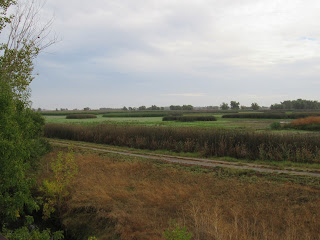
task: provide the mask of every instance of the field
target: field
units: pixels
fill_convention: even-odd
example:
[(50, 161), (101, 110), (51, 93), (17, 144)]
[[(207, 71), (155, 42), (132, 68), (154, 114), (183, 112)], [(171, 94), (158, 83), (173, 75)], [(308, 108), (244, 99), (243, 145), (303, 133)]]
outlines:
[[(100, 239), (169, 239), (164, 236), (165, 231), (178, 232), (184, 227), (185, 231), (192, 234), (192, 239), (272, 239), (276, 240), (307, 239), (320, 239), (320, 213), (319, 209), (320, 199), (320, 184), (319, 179), (281, 175), (263, 174), (252, 171), (227, 170), (222, 168), (204, 168), (176, 165), (154, 160), (110, 154), (103, 154), (88, 150), (74, 149), (74, 158), (79, 169), (77, 174), (68, 187), (69, 194), (65, 195), (63, 203), (58, 206), (57, 212), (61, 212), (60, 219), (70, 238), (77, 239), (86, 239), (90, 236), (94, 236)], [(53, 151), (43, 159), (42, 171), (38, 178), (39, 183), (45, 180), (53, 180), (53, 173), (49, 167), (48, 163), (56, 161), (58, 152), (69, 152), (66, 148), (55, 147)]]
[[(218, 121), (208, 122), (182, 122), (162, 121), (162, 117), (102, 117), (102, 115), (97, 115), (97, 118), (93, 119), (66, 119), (66, 115), (58, 116), (44, 116), (47, 123), (64, 123), (83, 124), (87, 125), (103, 123), (113, 123), (125, 125), (135, 125), (158, 126), (171, 126), (202, 127), (215, 127), (233, 129), (240, 129), (263, 130), (267, 130), (272, 122), (277, 121), (290, 122), (290, 120), (286, 119), (281, 120), (277, 119), (256, 119), (222, 118), (223, 114), (214, 114)], [(191, 115), (196, 115), (194, 114), (188, 114)], [(204, 115), (209, 115), (207, 114), (201, 114)]]
[[(41, 171), (38, 177), (39, 186), (46, 181), (54, 181), (53, 163), (63, 156), (67, 160), (73, 159), (78, 167), (78, 171), (74, 178), (65, 185), (66, 191), (58, 204), (52, 218), (59, 222), (67, 232), (67, 237), (71, 239), (87, 239), (91, 236), (101, 239), (147, 239), (179, 239), (183, 240), (248, 239), (285, 239), (320, 239), (320, 178), (316, 176), (298, 176), (290, 174), (267, 173), (250, 170), (239, 170), (235, 168), (193, 166), (182, 164), (174, 164), (149, 157), (155, 154), (166, 154), (170, 156), (213, 159), (240, 166), (253, 163), (267, 168), (312, 173), (320, 173), (320, 148), (319, 133), (294, 129), (272, 130), (269, 125), (274, 122), (279, 122), (281, 126), (292, 121), (291, 119), (269, 119), (221, 118), (226, 113), (192, 113), (183, 115), (196, 116), (215, 116), (217, 121), (198, 121), (192, 122), (162, 121), (162, 117), (126, 117), (117, 115), (110, 117), (104, 117), (100, 114), (91, 119), (66, 119), (66, 115), (56, 116), (46, 116), (45, 137), (63, 139), (57, 141), (67, 146), (74, 145), (71, 159), (70, 149), (53, 144), (53, 151), (43, 158)], [(139, 153), (142, 157), (118, 154), (123, 153)], [(102, 148), (107, 148), (115, 153), (98, 152)]]

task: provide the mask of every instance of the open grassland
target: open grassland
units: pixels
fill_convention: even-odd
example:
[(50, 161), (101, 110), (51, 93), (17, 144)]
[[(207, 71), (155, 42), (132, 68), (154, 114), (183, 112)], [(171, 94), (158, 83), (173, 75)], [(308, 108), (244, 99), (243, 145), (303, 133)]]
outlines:
[[(204, 113), (200, 116), (214, 116), (218, 121), (204, 121), (186, 122), (166, 121), (162, 121), (162, 117), (102, 117), (102, 115), (97, 115), (97, 118), (93, 119), (66, 119), (65, 115), (57, 116), (44, 116), (46, 123), (67, 123), (87, 125), (91, 125), (105, 123), (115, 123), (119, 125), (134, 125), (157, 126), (187, 127), (211, 127), (215, 128), (238, 129), (261, 130), (268, 130), (271, 123), (275, 121), (279, 121), (279, 119), (251, 119), (225, 118), (221, 118), (223, 114), (215, 114), (215, 115)], [(186, 116), (199, 116), (195, 114), (191, 113), (190, 114), (186, 114)], [(287, 119), (283, 119), (283, 121), (288, 121)]]
[[(237, 240), (242, 239), (265, 239), (280, 240), (320, 239), (320, 185), (312, 187), (299, 184), (294, 180), (287, 179), (283, 176), (273, 176), (258, 174), (253, 172), (225, 170), (220, 168), (212, 169), (174, 165), (156, 161), (149, 161), (131, 157), (122, 157), (110, 154), (95, 154), (91, 152), (78, 152), (75, 157), (79, 170), (69, 190), (70, 193), (61, 206), (60, 217), (69, 235), (77, 239), (85, 239), (93, 235), (101, 239), (123, 239), (130, 240), (165, 239), (163, 234), (173, 220), (181, 227), (185, 226), (192, 235), (192, 239), (202, 240), (221, 239)], [(51, 178), (52, 174), (49, 163), (57, 157), (57, 149), (44, 157), (42, 173), (39, 177), (39, 182)]]
[(245, 159), (267, 161), (287, 161), (307, 163), (320, 163), (320, 146), (319, 135), (303, 134), (275, 134), (268, 132), (260, 132), (231, 130), (211, 128), (191, 128), (155, 127), (124, 125), (109, 125), (105, 124), (88, 126), (81, 125), (61, 124), (46, 124), (44, 130), (45, 137), (97, 143), (119, 146), (124, 146), (141, 149), (160, 150), (166, 150), (178, 152), (196, 152), (203, 156), (232, 157), (240, 159)]

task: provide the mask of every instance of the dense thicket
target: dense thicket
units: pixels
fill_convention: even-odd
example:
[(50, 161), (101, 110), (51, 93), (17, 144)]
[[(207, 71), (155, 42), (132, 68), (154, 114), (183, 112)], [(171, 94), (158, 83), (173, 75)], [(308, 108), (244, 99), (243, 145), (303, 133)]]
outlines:
[(33, 112), (30, 108), (26, 108), (24, 102), (18, 99), (14, 99), (14, 95), (11, 90), (9, 84), (0, 81), (0, 159), (0, 225), (5, 224), (9, 226), (19, 217), (24, 215), (26, 211), (29, 212), (38, 208), (37, 204), (31, 194), (30, 189), (32, 185), (32, 178), (25, 173), (32, 168), (36, 168), (38, 158), (46, 152), (46, 144), (41, 138), (44, 121), (42, 117), (37, 113)]
[(277, 103), (270, 106), (272, 107), (269, 108), (274, 109), (320, 109), (320, 102), (316, 101), (308, 100), (299, 99), (295, 100), (287, 100), (278, 104)]
[(66, 118), (67, 119), (86, 119), (93, 118), (97, 118), (97, 115), (91, 114), (69, 114), (71, 115), (67, 115)]
[(217, 120), (216, 117), (212, 116), (167, 116), (162, 118), (163, 121), (174, 121), (185, 122), (202, 121), (215, 121)]
[[(22, 5), (17, 1), (5, 0), (7, 1), (0, 1), (0, 32), (10, 22), (9, 36), (1, 36), (5, 43), (0, 43), (0, 146), (0, 233), (11, 239), (31, 239), (38, 240), (50, 239), (51, 235), (49, 230), (40, 231), (32, 216), (35, 210), (39, 210), (39, 203), (35, 196), (31, 193), (31, 189), (35, 181), (34, 174), (39, 159), (46, 151), (46, 142), (42, 140), (42, 128), (44, 124), (44, 119), (37, 113), (33, 112), (30, 108), (29, 95), (30, 97), (29, 85), (33, 79), (33, 61), (37, 56), (41, 48), (42, 38), (39, 37), (40, 33), (44, 36), (47, 34), (46, 27), (38, 29), (34, 24), (37, 14), (37, 10), (35, 1), (26, 1)], [(7, 8), (14, 4), (18, 4), (16, 15), (12, 14), (9, 18), (6, 14)], [(58, 234), (55, 239), (62, 239), (61, 233)]]
[(320, 116), (320, 113), (318, 112), (313, 112), (293, 113), (288, 114), (284, 113), (271, 113), (265, 112), (267, 113), (245, 113), (229, 114), (223, 115), (222, 118), (245, 118), (264, 119), (295, 119), (308, 117), (313, 116)]
[(320, 162), (320, 142), (319, 136), (301, 135), (283, 135), (268, 133), (259, 133), (242, 131), (215, 129), (188, 128), (155, 127), (133, 126), (103, 125), (89, 126), (85, 126), (61, 124), (46, 124), (44, 130), (44, 136), (51, 138), (57, 138), (106, 144), (153, 150), (162, 149), (179, 152), (196, 152), (200, 153), (204, 156), (228, 156), (237, 158), (284, 161), (305, 162)]

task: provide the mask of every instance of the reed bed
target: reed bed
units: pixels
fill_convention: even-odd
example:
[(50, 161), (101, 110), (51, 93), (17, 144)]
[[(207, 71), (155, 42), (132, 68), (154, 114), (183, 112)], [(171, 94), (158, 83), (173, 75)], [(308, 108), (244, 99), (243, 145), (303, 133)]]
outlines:
[(67, 124), (55, 124), (46, 124), (44, 128), (44, 137), (56, 138), (105, 144), (119, 146), (124, 146), (141, 149), (160, 150), (166, 150), (178, 152), (195, 152), (199, 153), (203, 156), (212, 156), (223, 157), (227, 156), (241, 159), (242, 158), (253, 160), (280, 161), (286, 161), (312, 163), (320, 163), (320, 145), (319, 136), (304, 134), (277, 134), (265, 132), (258, 132), (220, 129), (212, 128), (185, 128), (133, 126), (129, 125), (122, 126), (109, 124), (105, 124), (90, 126), (86, 126)]

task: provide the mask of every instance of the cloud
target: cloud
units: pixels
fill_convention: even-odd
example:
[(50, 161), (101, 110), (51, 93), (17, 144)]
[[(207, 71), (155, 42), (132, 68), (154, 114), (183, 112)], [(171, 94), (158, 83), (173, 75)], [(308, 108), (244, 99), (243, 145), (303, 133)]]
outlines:
[[(150, 93), (151, 96), (160, 96), (155, 102), (167, 104), (162, 96), (171, 96), (170, 101), (184, 97), (200, 97), (192, 99), (198, 104), (209, 105), (218, 105), (222, 99), (231, 95), (249, 102), (251, 95), (265, 96), (262, 104), (273, 103), (272, 96), (277, 99), (284, 95), (290, 98), (297, 96), (302, 89), (305, 96), (315, 96), (315, 86), (320, 76), (320, 43), (319, 13), (320, 1), (316, 0), (301, 1), (297, 0), (242, 0), (183, 0), (174, 1), (112, 0), (108, 1), (98, 0), (86, 1), (66, 0), (47, 0), (46, 13), (55, 12), (55, 31), (62, 37), (62, 41), (50, 49), (54, 54), (40, 56), (37, 62), (37, 70), (40, 74), (40, 78), (51, 80), (50, 86), (55, 84), (55, 89), (62, 88), (67, 91), (65, 87), (80, 82), (78, 87), (85, 86), (89, 96), (88, 84), (93, 86), (90, 96), (97, 106), (102, 97), (92, 92), (97, 89), (111, 89), (120, 96), (116, 102), (107, 94), (103, 96), (110, 105), (126, 105), (143, 94)], [(36, 96), (50, 90), (38, 87), (35, 81), (33, 94)], [(75, 94), (71, 99), (77, 99)]]

